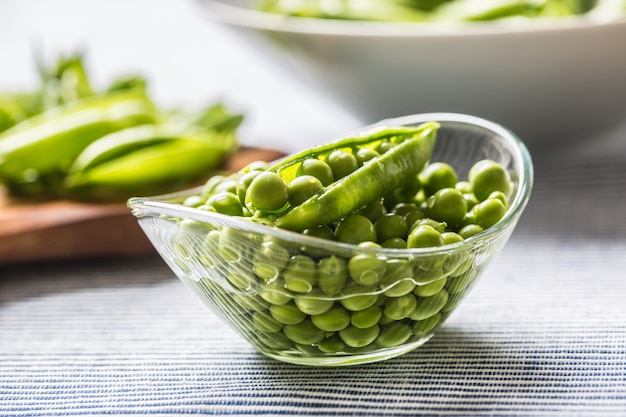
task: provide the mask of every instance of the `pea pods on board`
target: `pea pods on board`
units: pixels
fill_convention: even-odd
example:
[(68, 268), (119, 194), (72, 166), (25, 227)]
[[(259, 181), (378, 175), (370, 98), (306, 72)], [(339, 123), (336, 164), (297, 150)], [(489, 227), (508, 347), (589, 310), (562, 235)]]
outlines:
[(76, 159), (64, 181), (64, 185), (69, 196), (102, 200), (122, 198), (131, 194), (152, 194), (173, 189), (198, 179), (207, 172), (217, 168), (236, 147), (237, 143), (233, 132), (222, 133), (206, 131), (179, 131), (158, 125), (143, 125), (137, 127), (118, 131), (102, 137), (90, 144)]
[(47, 177), (58, 177), (72, 164), (74, 160), (87, 145), (106, 134), (122, 129), (148, 123), (155, 123), (158, 116), (154, 105), (142, 91), (123, 91), (93, 96), (57, 107), (27, 119), (0, 134), (0, 179), (13, 189), (23, 187), (27, 187), (29, 183), (36, 183)]

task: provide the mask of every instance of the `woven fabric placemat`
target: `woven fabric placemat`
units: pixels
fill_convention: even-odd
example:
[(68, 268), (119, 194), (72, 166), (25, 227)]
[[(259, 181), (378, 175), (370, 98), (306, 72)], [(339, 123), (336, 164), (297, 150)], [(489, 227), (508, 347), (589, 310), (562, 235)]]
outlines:
[(158, 257), (16, 265), (0, 270), (0, 416), (209, 414), (322, 415), (353, 416), (382, 415), (501, 416), (580, 416), (626, 415), (626, 211), (626, 140), (604, 143), (581, 143), (566, 151), (546, 151), (536, 158), (536, 183), (531, 201), (510, 241), (486, 271), (480, 282), (437, 334), (425, 345), (402, 357), (378, 363), (344, 368), (311, 368), (277, 362), (260, 355), (214, 315), (173, 274)]

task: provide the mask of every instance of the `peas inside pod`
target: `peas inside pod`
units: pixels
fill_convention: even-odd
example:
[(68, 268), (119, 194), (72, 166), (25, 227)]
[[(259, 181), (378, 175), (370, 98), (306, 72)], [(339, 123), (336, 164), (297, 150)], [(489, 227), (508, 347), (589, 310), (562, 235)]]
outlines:
[[(255, 162), (236, 173), (212, 177), (197, 194), (188, 198), (181, 204), (316, 238), (305, 240), (250, 232), (242, 229), (191, 222), (180, 225), (179, 251), (188, 259), (193, 258), (204, 268), (206, 276), (188, 282), (199, 290), (211, 294), (210, 299), (261, 351), (271, 355), (356, 355), (426, 340), (445, 319), (471, 284), (479, 268), (479, 262), (471, 250), (445, 250), (497, 224), (506, 213), (514, 184), (507, 169), (498, 162), (487, 159), (477, 161), (468, 172), (460, 172), (448, 162), (431, 160), (439, 126), (435, 121), (413, 127), (385, 127), (304, 151), (276, 163)], [(442, 249), (430, 254), (426, 248)]]

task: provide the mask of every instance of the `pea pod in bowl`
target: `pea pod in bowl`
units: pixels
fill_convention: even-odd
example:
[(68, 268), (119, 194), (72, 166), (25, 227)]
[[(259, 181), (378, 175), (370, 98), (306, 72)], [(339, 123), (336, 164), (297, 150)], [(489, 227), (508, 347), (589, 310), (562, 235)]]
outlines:
[[(404, 183), (412, 181), (429, 160), (434, 146), (438, 123), (432, 122), (409, 128), (387, 128), (374, 132), (366, 132), (359, 137), (345, 139), (333, 144), (301, 153), (268, 170), (279, 173), (292, 186), (287, 188), (292, 194), (295, 188), (292, 184), (298, 174), (306, 174), (305, 161), (321, 161), (330, 166), (334, 180), (329, 186), (315, 191), (300, 204), (292, 206), (278, 218), (275, 224), (279, 227), (292, 230), (302, 230), (336, 220), (384, 195), (387, 191), (395, 188)], [(255, 181), (252, 181), (246, 197), (248, 205), (254, 206), (254, 195)]]

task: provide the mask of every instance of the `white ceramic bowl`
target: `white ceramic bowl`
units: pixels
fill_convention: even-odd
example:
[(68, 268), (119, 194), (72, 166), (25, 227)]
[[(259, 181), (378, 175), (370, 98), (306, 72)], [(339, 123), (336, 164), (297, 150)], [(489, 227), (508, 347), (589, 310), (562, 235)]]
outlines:
[(549, 140), (567, 141), (621, 125), (626, 115), (626, 17), (608, 19), (592, 15), (554, 20), (533, 20), (516, 23), (499, 21), (458, 24), (365, 22), (288, 17), (253, 10), (251, 0), (197, 0), (210, 19), (227, 25), (243, 34), (279, 65), (285, 66), (314, 82), (365, 123), (396, 115), (438, 111), (469, 113), (506, 125), (528, 143)]

